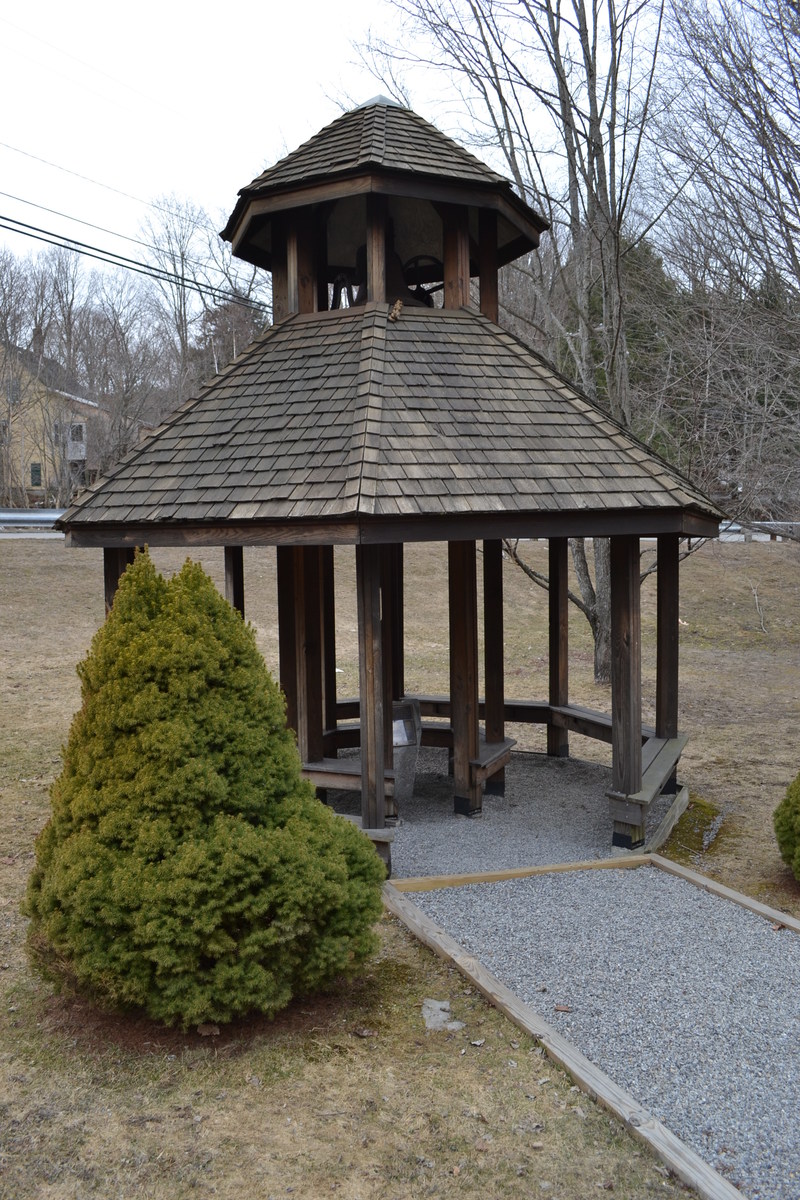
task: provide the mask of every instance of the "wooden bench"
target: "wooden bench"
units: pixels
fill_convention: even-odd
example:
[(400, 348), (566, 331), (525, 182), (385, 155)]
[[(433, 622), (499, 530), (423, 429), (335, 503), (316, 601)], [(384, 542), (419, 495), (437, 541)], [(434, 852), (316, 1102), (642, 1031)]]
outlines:
[[(642, 787), (635, 793), (627, 795), (611, 789), (607, 792), (613, 824), (612, 844), (630, 849), (641, 847), (645, 842), (645, 826), (647, 811), (655, 799), (662, 794), (669, 782), (673, 779), (678, 762), (689, 737), (682, 733), (673, 738), (649, 737), (642, 747)], [(676, 798), (667, 815), (659, 827), (658, 833), (663, 843), (688, 802), (688, 789), (677, 789)], [(655, 837), (648, 848), (655, 849)], [(672, 821), (664, 832), (668, 817)]]
[[(330, 758), (302, 763), (302, 777), (309, 779), (317, 788), (328, 788), (344, 790), (361, 790), (361, 760), (357, 756), (343, 759)], [(384, 774), (385, 782), (385, 794), (391, 797), (394, 793), (394, 772), (386, 770)]]

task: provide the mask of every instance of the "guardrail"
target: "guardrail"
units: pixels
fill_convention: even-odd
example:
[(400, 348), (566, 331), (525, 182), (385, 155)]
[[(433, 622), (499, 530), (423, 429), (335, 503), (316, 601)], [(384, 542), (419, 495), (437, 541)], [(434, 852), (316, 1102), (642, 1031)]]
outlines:
[(0, 509), (0, 529), (5, 528), (21, 529), (19, 528), (52, 529), (55, 523), (64, 513), (66, 509)]

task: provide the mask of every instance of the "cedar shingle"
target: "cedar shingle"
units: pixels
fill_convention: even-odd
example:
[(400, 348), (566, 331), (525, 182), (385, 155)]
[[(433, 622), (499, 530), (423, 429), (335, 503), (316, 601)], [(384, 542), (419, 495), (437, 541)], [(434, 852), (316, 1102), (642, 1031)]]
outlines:
[[(287, 320), (272, 329), (116, 469), (115, 473), (69, 511), (63, 523), (78, 531), (99, 522), (182, 521), (294, 520), (509, 512), (538, 514), (574, 510), (693, 509), (713, 518), (718, 515), (708, 499), (562, 379), (536, 353), (470, 310), (405, 309), (397, 322), (388, 322), (388, 305), (367, 306)], [(426, 361), (437, 365), (430, 372), (419, 368)]]

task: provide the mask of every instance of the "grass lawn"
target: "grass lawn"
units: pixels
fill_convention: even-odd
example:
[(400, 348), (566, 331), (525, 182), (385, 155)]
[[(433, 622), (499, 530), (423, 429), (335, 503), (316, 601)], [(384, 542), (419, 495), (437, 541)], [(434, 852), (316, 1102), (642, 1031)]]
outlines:
[[(58, 994), (30, 973), (24, 953), (25, 924), (19, 912), (37, 833), (48, 817), (48, 791), (80, 692), (75, 670), (103, 616), (102, 552), (68, 550), (57, 540), (0, 540), (0, 647), (2, 651), (0, 754), (0, 1112), (0, 1197), (17, 1200), (98, 1196), (129, 1198), (332, 1196), (364, 1198), (545, 1196), (578, 1200), (608, 1191), (627, 1198), (689, 1194), (510, 1023), (389, 918), (380, 923), (382, 950), (359, 981), (325, 997), (298, 1001), (274, 1022), (244, 1021), (212, 1037), (166, 1031), (146, 1020), (99, 1012), (81, 998)], [(800, 888), (780, 861), (772, 832), (772, 812), (800, 766), (800, 547), (791, 544), (707, 545), (681, 567), (681, 727), (692, 735), (680, 771), (694, 798), (666, 851), (744, 891), (800, 917)], [(441, 546), (419, 546), (406, 554), (408, 690), (447, 691), (446, 557)], [(506, 564), (506, 654), (508, 695), (544, 699), (547, 673), (546, 597)], [(277, 668), (274, 554), (245, 551), (245, 591), (248, 613), (269, 666)], [(342, 696), (356, 693), (357, 666), (352, 553), (337, 551), (337, 662)], [(583, 617), (571, 616), (571, 698), (607, 710), (609, 693), (593, 684), (591, 644)], [(655, 581), (643, 584), (644, 688), (653, 697)], [(426, 997), (448, 1001), (463, 1030), (428, 1034), (420, 1009)], [(609, 748), (574, 736), (572, 753), (608, 762)], [(543, 749), (543, 729), (511, 729), (524, 747)], [(197, 555), (221, 586), (222, 552)], [(180, 566), (182, 555), (156, 551), (154, 560), (165, 572)], [(546, 548), (534, 543), (525, 550), (540, 567)]]

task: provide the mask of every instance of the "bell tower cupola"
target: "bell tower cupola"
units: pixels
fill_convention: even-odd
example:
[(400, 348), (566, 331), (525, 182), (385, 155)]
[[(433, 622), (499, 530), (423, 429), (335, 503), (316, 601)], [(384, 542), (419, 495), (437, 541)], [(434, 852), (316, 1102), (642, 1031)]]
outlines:
[(457, 308), (471, 304), (471, 280), (478, 280), (479, 309), (497, 322), (497, 269), (537, 246), (547, 223), (513, 192), (510, 183), (407, 108), (381, 96), (348, 112), (243, 188), (222, 236), (232, 244), (233, 255), (272, 272), (275, 323), (292, 313), (309, 313), (373, 302), (424, 307)]

